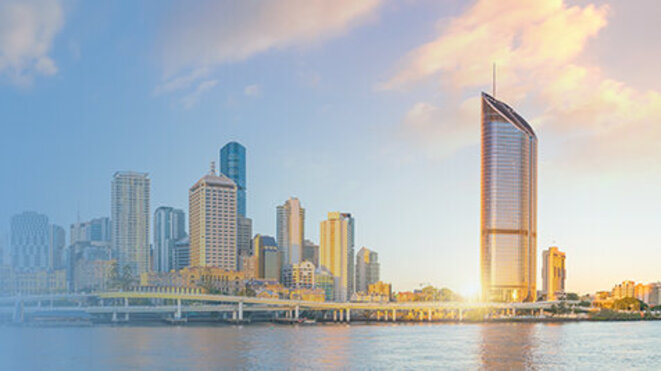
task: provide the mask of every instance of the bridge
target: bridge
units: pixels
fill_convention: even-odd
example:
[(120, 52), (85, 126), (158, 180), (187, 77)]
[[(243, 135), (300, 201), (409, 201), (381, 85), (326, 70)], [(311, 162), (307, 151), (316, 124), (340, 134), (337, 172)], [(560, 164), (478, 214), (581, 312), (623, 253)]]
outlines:
[(271, 315), (275, 318), (300, 319), (302, 312), (319, 319), (340, 322), (351, 322), (353, 314), (357, 314), (363, 319), (382, 321), (412, 320), (417, 321), (431, 321), (441, 319), (463, 321), (466, 314), (476, 312), (499, 316), (515, 316), (519, 313), (530, 315), (542, 315), (544, 311), (562, 303), (574, 307), (579, 301), (515, 303), (447, 302), (323, 302), (193, 293), (151, 292), (135, 291), (118, 291), (87, 294), (64, 294), (0, 297), (0, 315), (11, 316), (14, 321), (21, 321), (26, 316), (47, 312), (53, 313), (71, 311), (84, 312), (90, 315), (110, 317), (113, 322), (128, 321), (131, 314), (160, 314), (174, 320), (181, 320), (193, 313), (219, 313), (237, 322), (246, 321), (244, 314), (264, 313)]

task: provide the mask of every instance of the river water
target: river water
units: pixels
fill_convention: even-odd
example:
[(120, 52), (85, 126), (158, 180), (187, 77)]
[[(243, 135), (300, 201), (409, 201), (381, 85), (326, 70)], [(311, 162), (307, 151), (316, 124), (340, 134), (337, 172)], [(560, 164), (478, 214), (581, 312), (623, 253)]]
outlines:
[(198, 369), (281, 369), (304, 368), (363, 369), (423, 368), (448, 369), (661, 369), (661, 321), (649, 322), (587, 322), (552, 324), (544, 323), (327, 325), (297, 326), (258, 324), (246, 326), (133, 326), (119, 327), (103, 326), (72, 328), (30, 328), (0, 327), (0, 370), (47, 370)]

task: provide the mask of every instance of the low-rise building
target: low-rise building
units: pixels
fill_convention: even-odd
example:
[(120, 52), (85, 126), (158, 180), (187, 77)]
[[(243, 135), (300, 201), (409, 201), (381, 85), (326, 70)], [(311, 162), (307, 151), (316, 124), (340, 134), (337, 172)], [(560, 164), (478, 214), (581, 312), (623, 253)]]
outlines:
[(315, 270), (315, 287), (324, 291), (325, 301), (332, 301), (334, 297), (335, 277), (331, 274), (329, 270), (322, 266)]
[(103, 291), (107, 290), (111, 280), (111, 273), (116, 260), (94, 260), (90, 261), (84, 260), (78, 260), (74, 268), (75, 272), (73, 276), (73, 289), (75, 292), (86, 291), (84, 292)]
[(315, 284), (314, 276), (315, 274), (315, 267), (313, 263), (308, 261), (302, 261), (304, 262), (286, 265), (283, 272), (283, 284), (285, 287), (297, 289), (302, 288), (313, 288)]
[(172, 287), (195, 288), (201, 288), (204, 292), (216, 294), (236, 295), (244, 290), (246, 286), (245, 276), (243, 272), (232, 271), (214, 267), (188, 267), (176, 272), (149, 272), (143, 273), (140, 277), (140, 285), (152, 287)]
[(37, 271), (13, 272), (10, 277), (14, 287), (9, 290), (14, 292), (12, 294), (30, 295), (57, 293), (65, 293), (67, 290), (66, 270), (56, 270), (52, 271), (44, 270), (39, 270)]
[(377, 296), (386, 299), (382, 301), (388, 301), (392, 300), (392, 286), (390, 283), (386, 283), (381, 281), (368, 285), (368, 294), (373, 296)]
[(300, 288), (298, 289), (294, 289), (290, 290), (290, 294), (289, 299), (292, 300), (299, 300), (313, 302), (324, 302), (326, 298), (325, 292), (320, 288), (314, 288), (316, 289), (308, 288)]

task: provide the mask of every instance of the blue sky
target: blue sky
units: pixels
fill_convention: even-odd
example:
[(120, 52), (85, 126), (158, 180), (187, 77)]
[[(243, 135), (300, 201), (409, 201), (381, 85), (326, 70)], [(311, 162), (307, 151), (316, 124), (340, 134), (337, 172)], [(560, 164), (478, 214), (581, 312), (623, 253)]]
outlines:
[[(205, 173), (224, 143), (236, 139), (248, 148), (248, 213), (253, 219), (255, 233), (275, 234), (275, 207), (291, 196), (299, 197), (307, 211), (306, 238), (318, 241), (318, 224), (329, 210), (353, 212), (357, 223), (357, 244), (379, 251), (383, 278), (399, 289), (413, 289), (423, 282), (469, 291), (478, 279), (479, 229), (479, 106), (475, 104), (479, 91), (490, 89), (491, 60), (499, 63), (499, 94), (532, 122), (540, 137), (539, 235), (538, 252), (555, 242), (568, 254), (568, 288), (583, 292), (609, 288), (617, 281), (628, 279), (648, 281), (661, 279), (654, 263), (661, 258), (658, 239), (661, 172), (657, 162), (661, 132), (651, 124), (661, 108), (655, 76), (651, 77), (655, 51), (637, 40), (650, 33), (654, 18), (642, 16), (655, 5), (643, 1), (637, 11), (597, 3), (548, 0), (524, 6), (508, 1), (498, 5), (512, 17), (491, 25), (494, 6), (485, 1), (363, 1), (197, 2), (191, 7), (181, 2), (93, 2), (48, 0), (20, 2), (0, 1), (0, 48), (0, 97), (2, 197), (0, 232), (7, 236), (10, 216), (24, 210), (40, 211), (62, 226), (110, 213), (110, 180), (115, 170), (149, 171), (152, 181), (152, 210), (161, 205), (187, 208), (188, 188)], [(639, 67), (634, 72), (613, 55), (616, 47), (625, 47)], [(503, 32), (484, 33), (476, 32), (476, 22)], [(535, 39), (540, 48), (527, 46), (526, 39)]]

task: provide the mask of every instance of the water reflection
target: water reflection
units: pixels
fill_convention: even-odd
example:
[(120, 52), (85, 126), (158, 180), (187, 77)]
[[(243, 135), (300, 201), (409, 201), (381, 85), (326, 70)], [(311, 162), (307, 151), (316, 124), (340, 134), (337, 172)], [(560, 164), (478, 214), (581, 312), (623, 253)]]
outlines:
[(480, 356), (482, 368), (491, 370), (496, 369), (527, 369), (534, 368), (534, 361), (533, 357), (534, 351), (537, 346), (535, 334), (535, 326), (531, 324), (521, 323), (509, 323), (507, 324), (486, 324), (482, 326), (480, 331), (481, 339)]

